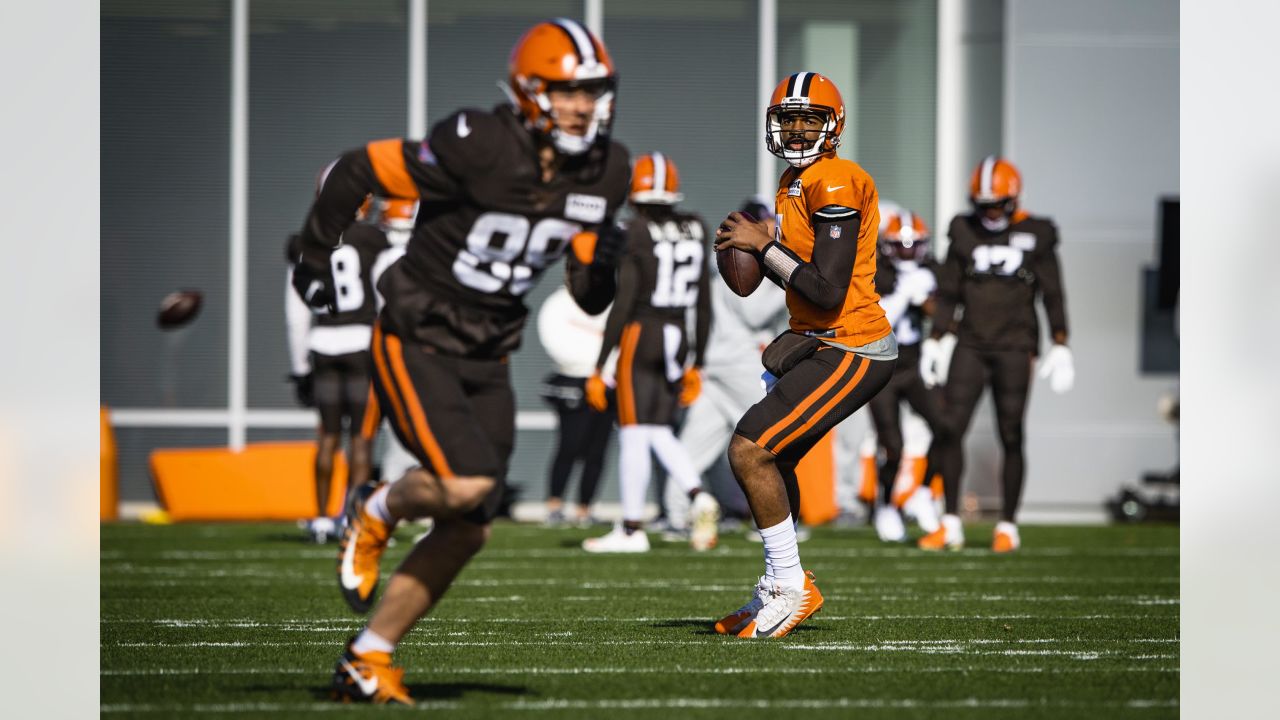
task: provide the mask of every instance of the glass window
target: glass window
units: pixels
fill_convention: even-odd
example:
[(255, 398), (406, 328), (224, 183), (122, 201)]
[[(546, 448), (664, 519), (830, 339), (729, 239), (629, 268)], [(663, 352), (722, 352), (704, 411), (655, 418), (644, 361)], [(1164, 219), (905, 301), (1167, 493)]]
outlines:
[[(188, 407), (225, 406), (227, 399), (229, 155), (230, 129), (230, 3), (214, 0), (178, 3), (105, 0), (101, 7), (101, 290), (101, 398), (111, 406)], [(199, 289), (205, 294), (203, 310), (192, 325), (175, 331), (161, 332), (154, 321), (162, 297), (177, 289)]]
[(318, 172), (341, 153), (375, 139), (405, 136), (408, 124), (408, 45), (407, 6), (404, 0), (369, 0), (359, 3), (316, 3), (303, 0), (255, 0), (250, 4), (249, 99), (248, 403), (250, 407), (295, 407), (292, 386), (285, 380), (290, 371), (284, 318), (286, 238), (301, 227), (312, 201)]
[(932, 228), (938, 225), (934, 212), (936, 72), (936, 3), (932, 0), (863, 0), (854, 4), (832, 0), (814, 0), (804, 4), (804, 13), (792, 13), (780, 4), (778, 16), (778, 79), (802, 70), (817, 71), (833, 79), (845, 102), (847, 121), (839, 155), (858, 163), (874, 177), (880, 196), (922, 213)]

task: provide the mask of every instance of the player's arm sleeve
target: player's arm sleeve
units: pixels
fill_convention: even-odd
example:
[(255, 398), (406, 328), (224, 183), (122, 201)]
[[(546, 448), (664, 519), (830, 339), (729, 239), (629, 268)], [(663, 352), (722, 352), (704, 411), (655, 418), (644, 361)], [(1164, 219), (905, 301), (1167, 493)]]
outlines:
[(695, 308), (695, 323), (693, 367), (702, 367), (711, 329), (711, 325), (714, 321), (712, 310), (711, 290), (709, 273), (704, 265), (703, 271), (700, 275), (698, 283), (698, 296)]
[(442, 124), (433, 129), (431, 139), (421, 142), (404, 139), (377, 140), (345, 153), (337, 160), (328, 174), (312, 206), (302, 231), (303, 246), (336, 247), (344, 230), (354, 221), (358, 209), (368, 195), (432, 201), (449, 200), (458, 194), (462, 175), (477, 161), (452, 146), (448, 139), (438, 142), (443, 152), (438, 154), (432, 150), (437, 137), (443, 135)]
[(596, 368), (603, 368), (611, 352), (619, 344), (623, 329), (631, 319), (640, 286), (640, 269), (634, 255), (628, 254), (621, 259), (617, 272), (616, 294), (605, 325), (601, 347), (596, 363)]
[(1035, 272), (1051, 333), (1056, 342), (1065, 342), (1068, 335), (1068, 327), (1066, 314), (1065, 299), (1060, 266), (1057, 254), (1058, 241), (1056, 228), (1050, 225), (1048, 249), (1042, 255)]
[(963, 271), (960, 255), (955, 249), (956, 235), (954, 231), (948, 231), (951, 242), (946, 258), (936, 270), (937, 286), (935, 294), (935, 307), (932, 319), (931, 337), (938, 338), (954, 330), (956, 309), (959, 304)]
[(763, 254), (764, 263), (784, 284), (818, 307), (828, 310), (837, 308), (844, 302), (852, 278), (862, 217), (858, 209), (838, 205), (828, 205), (814, 213), (811, 219), (814, 230), (814, 247), (811, 261), (805, 263), (799, 256), (776, 241), (769, 244)]
[(291, 370), (291, 375), (300, 376), (308, 374), (311, 370), (308, 346), (308, 337), (312, 320), (312, 313), (310, 309), (294, 289), (292, 283), (293, 267), (291, 263), (287, 270), (285, 288), (285, 311)]

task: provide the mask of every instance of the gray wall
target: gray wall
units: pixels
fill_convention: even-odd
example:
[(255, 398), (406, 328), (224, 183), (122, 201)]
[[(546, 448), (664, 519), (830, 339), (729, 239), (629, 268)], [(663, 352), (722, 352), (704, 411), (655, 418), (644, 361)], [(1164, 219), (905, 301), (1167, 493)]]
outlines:
[[(1141, 270), (1156, 260), (1156, 199), (1179, 192), (1179, 17), (1177, 0), (1083, 0), (1067, 4), (1046, 0), (1009, 0), (1006, 5), (1004, 152), (1023, 171), (1025, 208), (1058, 221), (1077, 382), (1073, 392), (1059, 397), (1040, 382), (1034, 387), (1027, 424), (1027, 484), (1023, 501), (1026, 510), (1093, 508), (1122, 484), (1136, 481), (1144, 470), (1166, 470), (1177, 462), (1174, 430), (1157, 418), (1156, 405), (1159, 395), (1176, 387), (1176, 375), (1146, 376), (1139, 373)], [(970, 436), (969, 488), (994, 499), (995, 448), (991, 409), (986, 403)]]

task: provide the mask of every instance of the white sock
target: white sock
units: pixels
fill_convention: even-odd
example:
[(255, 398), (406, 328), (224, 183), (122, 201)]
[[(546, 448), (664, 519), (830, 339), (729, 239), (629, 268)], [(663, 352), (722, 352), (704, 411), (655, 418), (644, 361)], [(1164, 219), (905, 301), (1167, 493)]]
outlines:
[(392, 519), (387, 504), (387, 496), (390, 489), (390, 485), (382, 485), (366, 500), (365, 507), (366, 512), (375, 518), (385, 523), (391, 523)]
[(623, 519), (628, 521), (639, 522), (644, 520), (644, 505), (652, 467), (649, 438), (646, 426), (631, 425), (619, 428), (619, 480)]
[(804, 575), (799, 556), (795, 525), (789, 513), (783, 521), (769, 528), (762, 528), (760, 532), (762, 537), (766, 556), (766, 572), (771, 569), (774, 582), (778, 585), (794, 589), (801, 589), (804, 585)]
[(393, 653), (395, 649), (395, 644), (367, 628), (358, 635), (350, 648), (357, 654), (363, 654), (369, 652), (378, 652)]

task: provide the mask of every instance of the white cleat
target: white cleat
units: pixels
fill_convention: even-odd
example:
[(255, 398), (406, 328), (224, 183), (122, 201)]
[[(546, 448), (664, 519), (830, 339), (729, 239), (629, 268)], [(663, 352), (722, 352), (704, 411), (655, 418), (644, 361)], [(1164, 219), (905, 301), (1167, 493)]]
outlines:
[(317, 544), (326, 544), (330, 538), (336, 538), (339, 531), (337, 525), (331, 518), (322, 516), (314, 519), (309, 522), (307, 526), (308, 531), (313, 541)]
[(964, 536), (959, 516), (950, 514), (944, 514), (941, 519), (939, 529), (921, 538), (918, 542), (919, 549), (934, 551), (947, 550), (961, 550), (964, 546)]
[(738, 637), (753, 639), (776, 638), (784, 637), (802, 622), (822, 609), (824, 598), (814, 583), (814, 578), (811, 572), (806, 571), (804, 585), (800, 589), (784, 588), (775, 584), (756, 617), (738, 633)]
[(736, 635), (751, 622), (755, 619), (760, 610), (771, 596), (772, 584), (766, 576), (761, 576), (753, 590), (752, 598), (740, 608), (717, 622), (714, 627), (717, 633)]
[(877, 535), (882, 542), (903, 542), (906, 538), (906, 529), (901, 516), (897, 509), (890, 505), (885, 505), (876, 508), (874, 518), (874, 524)]
[(650, 545), (647, 534), (643, 530), (638, 529), (628, 533), (621, 524), (615, 524), (612, 530), (604, 536), (583, 540), (582, 546), (585, 551), (593, 553), (644, 553), (650, 551)]
[(929, 487), (922, 485), (915, 490), (902, 507), (902, 511), (909, 519), (913, 519), (926, 534), (934, 532), (941, 526), (936, 505)]
[(1016, 551), (1020, 546), (1020, 538), (1016, 524), (1006, 521), (1001, 521), (996, 525), (993, 537), (992, 551), (998, 553), (1007, 553)]
[(690, 513), (691, 526), (689, 539), (691, 547), (696, 551), (707, 551), (717, 546), (720, 514), (720, 507), (714, 496), (704, 491), (698, 493), (692, 501)]

